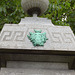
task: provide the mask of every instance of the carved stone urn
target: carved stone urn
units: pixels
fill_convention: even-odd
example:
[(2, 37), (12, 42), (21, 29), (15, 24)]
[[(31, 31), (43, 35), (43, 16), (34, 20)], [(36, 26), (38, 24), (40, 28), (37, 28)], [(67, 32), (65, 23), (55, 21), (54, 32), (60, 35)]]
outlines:
[(22, 0), (21, 4), (23, 8), (23, 9), (25, 12), (26, 13), (27, 13), (32, 16), (33, 14), (37, 14), (38, 16), (42, 14), (48, 9), (49, 1), (47, 0)]

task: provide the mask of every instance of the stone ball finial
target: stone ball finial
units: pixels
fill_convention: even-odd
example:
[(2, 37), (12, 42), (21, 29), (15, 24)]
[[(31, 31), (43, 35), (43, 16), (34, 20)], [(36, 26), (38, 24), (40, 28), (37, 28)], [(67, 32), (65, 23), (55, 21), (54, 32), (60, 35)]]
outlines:
[(42, 14), (48, 9), (49, 1), (50, 0), (22, 0), (21, 4), (25, 13), (27, 13), (32, 16), (33, 14), (37, 14), (38, 16)]

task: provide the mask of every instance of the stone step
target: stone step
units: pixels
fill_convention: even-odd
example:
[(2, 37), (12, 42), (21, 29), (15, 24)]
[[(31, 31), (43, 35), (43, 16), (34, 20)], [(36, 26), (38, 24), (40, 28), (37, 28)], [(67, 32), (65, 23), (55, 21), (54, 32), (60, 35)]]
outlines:
[(58, 69), (63, 70), (68, 70), (68, 63), (58, 63), (44, 62), (32, 62), (18, 61), (7, 61), (7, 63), (6, 67), (9, 68), (18, 68), (31, 69), (47, 69), (60, 70)]
[(46, 19), (48, 18), (44, 18), (32, 17), (24, 17), (26, 18), (22, 18), (20, 23), (18, 24), (33, 24), (37, 25), (35, 24), (43, 25), (47, 25), (54, 26), (51, 21), (51, 20)]
[(17, 69), (11, 68), (2, 68), (0, 74), (1, 75), (75, 75), (75, 71), (73, 70), (57, 70), (43, 69), (23, 69), (15, 68)]

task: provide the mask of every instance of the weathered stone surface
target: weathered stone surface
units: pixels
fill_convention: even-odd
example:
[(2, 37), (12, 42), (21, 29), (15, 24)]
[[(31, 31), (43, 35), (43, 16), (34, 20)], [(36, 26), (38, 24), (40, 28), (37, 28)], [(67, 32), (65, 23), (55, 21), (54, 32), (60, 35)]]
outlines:
[(45, 69), (58, 70), (68, 70), (68, 63), (58, 63), (44, 62), (31, 62), (19, 61), (20, 62), (16, 61), (7, 61), (7, 63), (6, 67), (9, 68), (18, 68), (31, 69)]
[(73, 70), (56, 70), (42, 69), (15, 69), (9, 68), (5, 69), (7, 68), (2, 68), (0, 74), (1, 75), (75, 75), (75, 71)]
[(25, 24), (29, 26), (34, 25), (35, 26), (40, 25), (38, 26), (45, 25), (46, 25), (45, 28), (48, 24), (50, 26), (54, 26), (51, 21), (50, 19), (45, 18), (33, 17), (24, 17), (26, 18), (22, 18), (20, 23), (18, 24)]
[[(5, 24), (5, 25), (2, 30), (0, 34), (0, 48), (4, 48), (15, 49), (36, 49), (40, 50), (38, 49), (43, 50), (60, 50), (64, 51), (62, 50), (67, 51), (75, 51), (75, 37), (72, 31), (69, 26), (56, 26), (52, 25), (52, 23), (47, 22), (47, 19), (46, 22), (49, 24), (47, 25), (43, 23), (42, 22), (44, 21), (42, 18), (41, 24), (39, 18), (37, 19), (36, 17), (36, 22), (34, 23), (34, 19), (32, 19), (30, 23), (26, 24), (28, 23), (23, 24), (25, 23), (15, 24)], [(34, 47), (33, 45), (28, 38), (27, 35), (29, 35), (29, 32), (34, 32), (34, 29), (39, 30), (41, 29), (43, 34), (45, 32), (46, 32), (46, 36), (48, 39), (42, 48), (40, 45), (39, 47)], [(33, 23), (31, 23), (32, 21)], [(26, 21), (27, 23), (27, 20)]]

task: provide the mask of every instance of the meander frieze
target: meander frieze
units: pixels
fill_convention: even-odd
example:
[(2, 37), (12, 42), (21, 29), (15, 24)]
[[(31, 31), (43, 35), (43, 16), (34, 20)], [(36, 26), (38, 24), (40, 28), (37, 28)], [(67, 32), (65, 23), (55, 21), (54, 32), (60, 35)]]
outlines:
[[(0, 40), (1, 41), (24, 41), (24, 39), (26, 35), (25, 31), (12, 31), (14, 32), (10, 31), (4, 31), (1, 33)], [(52, 37), (52, 41), (58, 43), (64, 42), (65, 43), (75, 43), (75, 37), (71, 34), (73, 33), (68, 33), (54, 32), (49, 32), (50, 37)]]
[(24, 31), (13, 31), (15, 32), (9, 31), (3, 31), (1, 35), (1, 36), (0, 40), (3, 41), (24, 41), (25, 33)]
[(50, 34), (52, 35), (50, 35), (52, 38), (51, 37), (52, 41), (52, 42), (59, 43), (63, 43), (61, 42), (66, 43), (74, 43), (75, 41), (75, 39), (71, 33), (61, 33), (57, 32), (59, 33), (55, 32), (51, 32)]

